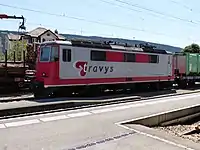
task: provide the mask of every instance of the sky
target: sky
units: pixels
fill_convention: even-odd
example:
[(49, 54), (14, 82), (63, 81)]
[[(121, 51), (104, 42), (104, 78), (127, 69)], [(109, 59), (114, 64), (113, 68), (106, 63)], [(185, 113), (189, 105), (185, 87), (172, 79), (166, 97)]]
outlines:
[[(8, 0), (4, 1), (0, 1), (0, 14), (14, 15), (19, 16), (23, 15), (26, 19), (26, 31), (34, 30), (38, 26), (53, 30), (57, 29), (59, 33), (84, 35), (87, 36), (97, 36), (119, 38), (141, 40), (158, 43), (181, 47), (184, 47), (192, 43), (200, 44), (200, 12), (199, 8), (200, 4), (200, 0), (125, 0), (53, 0), (14, 0)], [(20, 20), (5, 19), (0, 21), (0, 30), (9, 30), (18, 31)]]

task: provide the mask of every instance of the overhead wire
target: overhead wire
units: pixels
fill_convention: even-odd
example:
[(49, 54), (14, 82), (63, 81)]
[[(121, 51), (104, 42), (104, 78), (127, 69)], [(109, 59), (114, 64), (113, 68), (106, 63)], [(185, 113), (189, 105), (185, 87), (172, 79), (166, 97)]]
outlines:
[(193, 11), (193, 9), (182, 3), (174, 0), (168, 0), (171, 2), (180, 6), (181, 6), (186, 9), (190, 11)]
[[(113, 5), (116, 6), (127, 9), (129, 9), (129, 10), (137, 12), (142, 13), (142, 11), (131, 8), (125, 7), (121, 5), (119, 5), (115, 3), (108, 1), (102, 0), (98, 0), (100, 1), (104, 3), (105, 3), (109, 4), (113, 6)], [(140, 18), (143, 20), (145, 18)]]
[(189, 23), (193, 24), (197, 24), (200, 25), (200, 24), (197, 23), (192, 20), (190, 20), (182, 18), (172, 15), (157, 11), (153, 10), (154, 9), (147, 8), (138, 4), (134, 4), (126, 1), (120, 0), (113, 0), (115, 1), (126, 5), (141, 9), (147, 11), (152, 12), (156, 14), (161, 15), (165, 17), (167, 17), (178, 20)]
[(121, 28), (126, 30), (130, 30), (142, 32), (147, 32), (151, 34), (160, 35), (165, 36), (172, 37), (172, 35), (170, 35), (163, 33), (151, 31), (143, 29), (134, 28), (130, 27), (122, 26), (114, 24), (106, 23), (98, 21), (85, 19), (86, 18), (81, 18), (67, 15), (63, 14), (64, 15), (53, 13), (52, 13), (44, 11), (32, 9), (20, 7), (4, 4), (0, 3), (0, 6), (8, 7), (11, 8), (18, 9), (22, 10), (27, 11), (38, 13), (54, 16), (68, 18), (68, 19), (72, 19), (86, 22), (93, 23), (101, 25), (109, 26), (114, 27)]
[[(147, 12), (136, 9), (131, 8), (126, 6), (117, 4), (110, 1), (102, 0), (98, 0), (104, 3), (111, 4), (109, 5), (116, 6), (129, 10), (139, 13), (146, 13), (148, 15), (158, 18), (163, 19), (167, 19), (165, 18), (164, 18), (158, 14)], [(171, 18), (166, 18), (169, 19), (173, 19)]]
[[(34, 25), (41, 26), (47, 28), (52, 28), (59, 29), (57, 28), (62, 29), (72, 31), (76, 34), (80, 32), (82, 34), (81, 32), (89, 34), (93, 34), (94, 33), (85, 30), (79, 29), (80, 30), (69, 28), (61, 28), (57, 26), (53, 25), (39, 23), (31, 22), (26, 22), (26, 24), (32, 25), (36, 26)], [(97, 35), (104, 36), (111, 36), (112, 38), (113, 34), (99, 34)], [(10, 20), (5, 20), (8, 22), (13, 22), (13, 19), (12, 21)], [(17, 20), (16, 22), (18, 22)], [(80, 35), (79, 33), (78, 35)]]
[[(0, 6), (9, 7), (9, 8), (18, 9), (22, 10), (29, 11), (33, 12), (38, 13), (49, 15), (60, 17), (65, 17), (65, 18), (77, 20), (91, 23), (95, 23), (96, 24), (109, 26), (114, 27), (120, 28), (128, 30), (132, 30), (142, 32), (147, 32), (151, 34), (165, 36), (172, 38), (175, 38), (174, 35), (171, 35), (163, 33), (156, 32), (142, 29), (127, 27), (114, 24), (111, 24), (98, 21), (85, 19), (86, 18), (81, 18), (67, 15), (63, 14), (62, 15), (60, 14), (52, 13), (44, 11), (32, 9), (26, 8), (15, 6), (4, 4), (0, 3)], [(131, 6), (134, 6), (138, 8), (143, 8), (145, 10), (151, 11), (155, 13), (159, 14), (159, 12), (154, 11), (147, 8), (147, 9), (140, 6), (136, 4), (131, 4)], [(125, 3), (125, 4), (130, 6), (130, 4), (126, 2), (124, 2), (121, 0), (114, 0), (116, 1)], [(136, 11), (138, 11), (131, 8), (129, 9)], [(137, 12), (141, 12), (140, 10)], [(183, 19), (179, 18), (182, 20), (185, 20)], [(191, 22), (189, 23), (193, 23), (195, 22)], [(165, 14), (161, 14), (164, 15), (165, 17)], [(176, 19), (176, 17), (173, 18)], [(100, 0), (102, 1), (104, 0)]]
[[(200, 14), (200, 11), (197, 10), (190, 7), (186, 5), (182, 2), (173, 0), (168, 0), (171, 2), (177, 5), (182, 7), (183, 8), (187, 10), (191, 13), (196, 13)], [(196, 20), (196, 22), (200, 23), (200, 20)]]

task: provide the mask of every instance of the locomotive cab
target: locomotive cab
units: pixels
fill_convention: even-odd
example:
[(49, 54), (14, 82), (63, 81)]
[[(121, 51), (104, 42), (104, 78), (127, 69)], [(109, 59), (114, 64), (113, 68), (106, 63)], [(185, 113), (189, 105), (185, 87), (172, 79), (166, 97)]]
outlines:
[(58, 64), (59, 60), (59, 55), (58, 55), (59, 53), (58, 46), (52, 45), (45, 45), (40, 47), (38, 60), (36, 68), (37, 72), (36, 77), (38, 80), (44, 80), (46, 78), (51, 78), (53, 74), (50, 72), (54, 72), (56, 68), (56, 64)]
[(58, 78), (59, 59), (59, 45), (48, 43), (44, 42), (46, 43), (41, 44), (38, 50), (37, 60), (36, 67), (36, 78), (33, 84), (32, 89), (34, 93), (34, 94), (37, 93), (37, 96), (35, 95), (37, 97), (38, 97), (38, 92), (39, 93), (42, 95), (46, 94), (44, 92), (45, 86), (46, 84), (50, 84), (55, 80)]

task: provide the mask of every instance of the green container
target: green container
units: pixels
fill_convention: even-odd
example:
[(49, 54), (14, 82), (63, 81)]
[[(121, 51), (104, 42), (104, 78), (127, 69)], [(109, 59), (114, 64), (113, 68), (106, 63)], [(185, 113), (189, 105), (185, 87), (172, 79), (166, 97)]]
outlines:
[(198, 54), (198, 74), (200, 74), (200, 54)]
[(199, 54), (191, 53), (186, 53), (186, 67), (187, 65), (186, 70), (186, 74), (189, 75), (197, 75), (200, 70), (199, 66), (200, 68)]

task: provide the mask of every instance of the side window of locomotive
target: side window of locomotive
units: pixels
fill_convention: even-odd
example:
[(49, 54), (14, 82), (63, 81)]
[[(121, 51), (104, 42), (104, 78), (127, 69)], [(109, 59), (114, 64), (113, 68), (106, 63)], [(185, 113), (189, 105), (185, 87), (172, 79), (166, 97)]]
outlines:
[(63, 49), (62, 52), (63, 56), (62, 54), (62, 58), (63, 62), (70, 62), (71, 60), (71, 50), (69, 49)]
[(51, 49), (51, 61), (58, 61), (59, 59), (58, 47), (53, 46)]
[(148, 57), (150, 57), (149, 61), (150, 59), (150, 63), (159, 63), (159, 56), (155, 55), (151, 55)]
[(93, 51), (92, 49), (90, 56), (91, 61), (106, 61), (106, 52), (102, 51)]
[(50, 57), (50, 51), (51, 51), (50, 47), (43, 47), (41, 48), (40, 57), (40, 61), (46, 62), (44, 61), (49, 61)]
[(129, 53), (125, 53), (124, 56), (124, 61), (127, 62), (135, 62), (135, 58), (136, 60), (135, 55), (136, 54)]

